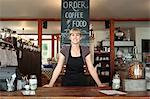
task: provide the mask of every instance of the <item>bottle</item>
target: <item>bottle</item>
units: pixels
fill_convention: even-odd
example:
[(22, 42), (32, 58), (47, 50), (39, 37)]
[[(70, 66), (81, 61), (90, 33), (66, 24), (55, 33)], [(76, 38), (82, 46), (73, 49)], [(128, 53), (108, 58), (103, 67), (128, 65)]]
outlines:
[(117, 58), (122, 58), (123, 56), (123, 50), (122, 50), (118, 48), (117, 51), (116, 56), (117, 54)]
[(120, 78), (118, 73), (116, 73), (113, 78), (112, 83), (113, 81), (112, 85), (112, 89), (115, 89), (116, 90), (120, 88)]
[(128, 29), (126, 33), (126, 37), (127, 41), (130, 41), (130, 30)]
[(31, 91), (32, 90), (36, 90), (37, 88), (37, 79), (36, 75), (30, 75), (29, 83)]

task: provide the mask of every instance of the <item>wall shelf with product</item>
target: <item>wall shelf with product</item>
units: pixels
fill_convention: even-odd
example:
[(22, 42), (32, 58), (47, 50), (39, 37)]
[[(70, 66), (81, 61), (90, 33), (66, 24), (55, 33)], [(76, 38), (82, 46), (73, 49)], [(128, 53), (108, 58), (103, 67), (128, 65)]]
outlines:
[[(133, 58), (133, 49), (135, 45), (134, 41), (114, 41), (114, 52), (115, 50), (114, 57), (115, 57), (114, 64), (114, 73), (117, 72), (120, 74), (121, 79), (124, 79), (125, 77), (127, 67), (125, 63), (124, 63), (126, 58), (130, 58), (130, 60), (132, 56)], [(102, 48), (105, 49), (109, 49), (110, 47), (110, 41), (105, 41), (105, 40), (101, 42)], [(112, 75), (114, 75), (113, 73)], [(111, 64), (110, 65), (111, 67)]]
[[(131, 56), (132, 58), (133, 54), (133, 49), (135, 45), (135, 42), (133, 41), (114, 41), (114, 45), (115, 55), (115, 59), (120, 58), (124, 58), (122, 57), (126, 58), (124, 57), (130, 57)], [(104, 49), (108, 49), (110, 46), (110, 41), (102, 41), (102, 46)]]
[(110, 52), (104, 52), (100, 51), (102, 52), (98, 51), (95, 50), (94, 55), (94, 66), (98, 67), (97, 68), (97, 71), (100, 79), (102, 83), (106, 83), (110, 84)]
[[(111, 37), (112, 35), (110, 37), (110, 40), (104, 40), (100, 41), (100, 43), (98, 47), (95, 47), (94, 56), (94, 66), (97, 66), (97, 71), (102, 82), (105, 83), (109, 83), (110, 86), (111, 84), (113, 75), (115, 74), (116, 70), (116, 59), (120, 58), (121, 56), (121, 59), (123, 54), (123, 57), (126, 56), (128, 57), (133, 55), (133, 49), (135, 45), (134, 30), (134, 28), (115, 28), (116, 30), (114, 32), (115, 35), (114, 36), (113, 34), (114, 38), (115, 39), (112, 39), (113, 37)], [(114, 45), (113, 44), (114, 54), (111, 53), (113, 53), (112, 48), (113, 47), (109, 44), (113, 41)], [(128, 32), (132, 32), (132, 34), (130, 33)], [(113, 56), (114, 58), (114, 59), (112, 58)]]
[[(113, 34), (114, 38), (114, 41), (113, 39), (114, 43), (114, 47), (115, 55), (116, 56), (118, 50), (122, 51), (124, 55), (125, 54), (133, 54), (133, 48), (135, 45), (135, 28), (131, 28), (133, 27), (129, 28), (122, 27), (120, 28), (121, 27), (116, 27), (114, 31), (114, 36)], [(111, 48), (110, 47), (110, 40), (102, 40), (101, 42), (101, 46), (105, 49)]]
[[(135, 41), (114, 41), (115, 52), (116, 54), (118, 49), (122, 49), (125, 53), (132, 53), (134, 45), (135, 45), (134, 42)], [(105, 49), (111, 48), (110, 47), (110, 41), (108, 40), (104, 40), (100, 43), (102, 43), (102, 47)]]
[(142, 59), (143, 61), (146, 65), (146, 67), (150, 67), (150, 39), (142, 39)]

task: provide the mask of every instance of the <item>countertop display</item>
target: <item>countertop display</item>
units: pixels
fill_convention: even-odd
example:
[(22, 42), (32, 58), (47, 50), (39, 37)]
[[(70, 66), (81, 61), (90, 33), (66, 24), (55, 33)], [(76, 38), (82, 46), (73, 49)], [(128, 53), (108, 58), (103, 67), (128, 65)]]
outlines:
[[(107, 91), (106, 90), (110, 91), (110, 87), (103, 88), (95, 87), (58, 87), (46, 88), (38, 87), (38, 88), (35, 92), (35, 95), (27, 95), (23, 95), (22, 91), (18, 91), (10, 92), (0, 91), (0, 99), (31, 99), (35, 98), (38, 99), (50, 99), (48, 98), (53, 99), (80, 99), (78, 98), (85, 99), (113, 99), (111, 98), (116, 99), (128, 99), (126, 98), (131, 99), (150, 99), (150, 91), (141, 91), (135, 92), (137, 91), (128, 92), (124, 92), (127, 94), (120, 94), (122, 95), (117, 94), (113, 95), (107, 95), (103, 93), (102, 94), (103, 90)], [(34, 94), (34, 92), (32, 92), (33, 94)]]

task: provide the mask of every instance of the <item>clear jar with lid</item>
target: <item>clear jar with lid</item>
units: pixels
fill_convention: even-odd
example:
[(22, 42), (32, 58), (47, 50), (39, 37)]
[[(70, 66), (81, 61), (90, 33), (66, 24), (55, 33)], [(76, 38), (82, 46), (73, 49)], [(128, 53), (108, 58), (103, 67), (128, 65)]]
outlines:
[(137, 60), (138, 59), (133, 59), (133, 60), (129, 65), (128, 72), (130, 80), (131, 79), (140, 79), (144, 78), (144, 67), (143, 63)]
[(36, 75), (30, 75), (29, 83), (31, 91), (32, 90), (36, 90), (37, 88), (37, 79)]
[(120, 78), (120, 77), (119, 73), (117, 73), (113, 76), (112, 85), (112, 89), (119, 89), (120, 87), (120, 81), (121, 83)]
[(139, 55), (137, 46), (134, 46), (133, 51), (133, 56), (134, 56), (133, 60), (129, 63), (128, 74), (130, 79), (141, 79), (146, 78), (144, 76), (145, 68), (144, 64), (139, 60)]

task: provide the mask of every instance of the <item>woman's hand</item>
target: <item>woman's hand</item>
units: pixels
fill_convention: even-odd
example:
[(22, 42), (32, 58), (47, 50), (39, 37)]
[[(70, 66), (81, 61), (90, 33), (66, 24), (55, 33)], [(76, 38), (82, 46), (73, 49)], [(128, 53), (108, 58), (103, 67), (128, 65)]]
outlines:
[(105, 87), (109, 85), (107, 85), (102, 83), (97, 87)]
[(48, 84), (41, 86), (47, 88), (50, 87), (52, 87)]

